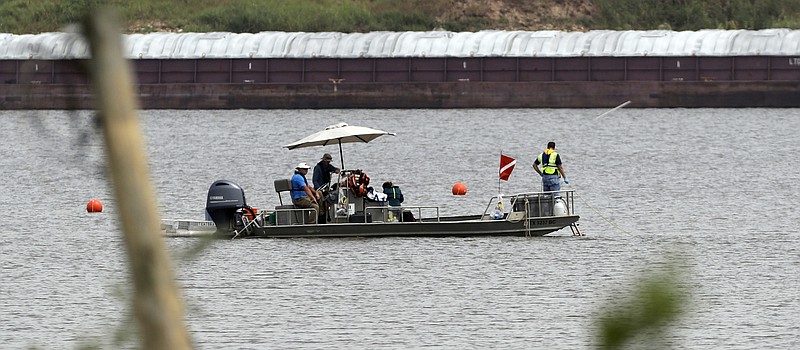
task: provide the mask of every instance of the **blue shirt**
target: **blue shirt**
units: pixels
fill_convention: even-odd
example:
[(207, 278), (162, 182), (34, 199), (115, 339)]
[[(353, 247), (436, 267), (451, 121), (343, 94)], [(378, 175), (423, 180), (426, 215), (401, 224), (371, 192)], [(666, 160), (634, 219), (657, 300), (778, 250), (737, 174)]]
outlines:
[(307, 186), (307, 182), (304, 176), (296, 172), (291, 179), (291, 185), (292, 189), (291, 192), (293, 201), (294, 200), (308, 195), (302, 187)]

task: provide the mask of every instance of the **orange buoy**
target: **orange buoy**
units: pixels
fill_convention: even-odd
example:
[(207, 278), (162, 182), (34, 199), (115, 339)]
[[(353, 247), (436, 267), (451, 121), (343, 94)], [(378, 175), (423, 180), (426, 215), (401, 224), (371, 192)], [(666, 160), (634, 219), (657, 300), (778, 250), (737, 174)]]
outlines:
[(87, 204), (87, 212), (92, 213), (96, 213), (102, 212), (103, 208), (102, 204), (99, 200), (95, 199), (91, 199)]
[(465, 184), (458, 182), (453, 186), (452, 190), (452, 194), (455, 195), (465, 195), (467, 192), (467, 188)]

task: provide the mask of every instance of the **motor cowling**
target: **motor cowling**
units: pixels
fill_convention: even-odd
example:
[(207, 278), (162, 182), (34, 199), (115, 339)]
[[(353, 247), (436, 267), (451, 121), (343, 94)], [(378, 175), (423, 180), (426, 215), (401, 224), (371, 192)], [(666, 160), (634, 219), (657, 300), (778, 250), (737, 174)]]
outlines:
[(216, 225), (218, 232), (230, 232), (242, 226), (241, 217), (241, 210), (249, 207), (247, 206), (244, 192), (242, 188), (232, 181), (226, 180), (218, 180), (213, 183), (208, 191), (206, 210), (209, 215)]

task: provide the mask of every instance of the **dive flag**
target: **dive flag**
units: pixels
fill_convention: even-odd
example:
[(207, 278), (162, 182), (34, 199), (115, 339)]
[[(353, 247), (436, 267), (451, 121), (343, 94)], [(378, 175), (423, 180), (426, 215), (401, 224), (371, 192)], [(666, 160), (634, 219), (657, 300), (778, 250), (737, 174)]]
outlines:
[(508, 181), (509, 178), (516, 164), (516, 159), (501, 154), (500, 163), (499, 178), (503, 180)]

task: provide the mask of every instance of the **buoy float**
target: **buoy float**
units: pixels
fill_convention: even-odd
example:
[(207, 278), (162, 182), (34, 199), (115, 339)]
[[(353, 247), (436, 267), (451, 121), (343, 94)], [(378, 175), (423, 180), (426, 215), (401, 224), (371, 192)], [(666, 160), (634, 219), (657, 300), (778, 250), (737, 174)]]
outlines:
[(97, 213), (102, 212), (103, 208), (102, 204), (99, 200), (95, 199), (91, 199), (87, 204), (87, 212), (92, 213)]
[(560, 216), (569, 215), (568, 210), (566, 204), (562, 198), (557, 198), (555, 201), (553, 209), (553, 215), (556, 216)]
[(467, 188), (465, 184), (458, 182), (453, 186), (452, 190), (452, 194), (455, 195), (465, 195), (467, 192)]

